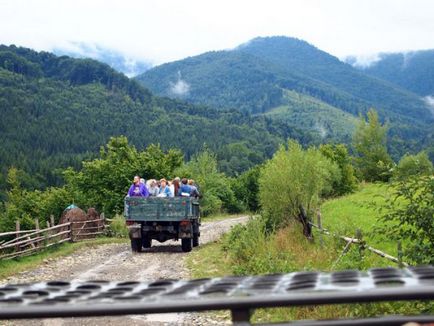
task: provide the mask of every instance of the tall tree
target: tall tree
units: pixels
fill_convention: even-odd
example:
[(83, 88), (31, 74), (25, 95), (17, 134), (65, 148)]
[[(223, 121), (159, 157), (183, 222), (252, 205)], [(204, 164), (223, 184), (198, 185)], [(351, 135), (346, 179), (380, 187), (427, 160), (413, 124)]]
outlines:
[(355, 164), (360, 177), (367, 181), (387, 181), (390, 176), (390, 172), (393, 162), (387, 151), (386, 143), (387, 139), (387, 126), (383, 124), (379, 121), (378, 113), (374, 109), (370, 109), (367, 114), (367, 122), (363, 116), (361, 116), (353, 137), (353, 145), (355, 156)]

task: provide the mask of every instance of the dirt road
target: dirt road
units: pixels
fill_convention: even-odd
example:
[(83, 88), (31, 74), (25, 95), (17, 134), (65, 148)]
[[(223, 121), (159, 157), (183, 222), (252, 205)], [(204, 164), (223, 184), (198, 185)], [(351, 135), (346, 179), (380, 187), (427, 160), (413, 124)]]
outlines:
[[(93, 249), (85, 249), (68, 256), (53, 260), (47, 260), (44, 265), (32, 270), (24, 272), (4, 280), (0, 280), (0, 284), (9, 283), (19, 283), (58, 280), (139, 280), (143, 281), (164, 278), (190, 278), (189, 272), (185, 265), (185, 260), (188, 254), (181, 251), (180, 242), (168, 242), (161, 244), (154, 240), (153, 247), (138, 254), (132, 254), (129, 244), (112, 244), (102, 245)], [(63, 325), (67, 326), (84, 325), (175, 325), (183, 324), (185, 325), (224, 324), (223, 320), (217, 320), (205, 314), (177, 314), (161, 314), (117, 317), (29, 320), (9, 322), (0, 321), (0, 325)], [(246, 222), (248, 217), (244, 216), (213, 222), (202, 222), (200, 243), (202, 244), (215, 241), (224, 233), (230, 230), (233, 225)]]

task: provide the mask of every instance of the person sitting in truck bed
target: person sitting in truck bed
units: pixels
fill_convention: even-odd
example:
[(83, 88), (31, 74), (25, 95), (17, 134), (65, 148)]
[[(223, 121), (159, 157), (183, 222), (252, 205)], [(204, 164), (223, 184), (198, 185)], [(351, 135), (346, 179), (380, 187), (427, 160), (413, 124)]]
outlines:
[(190, 192), (190, 196), (197, 198), (201, 197), (200, 196), (200, 194), (195, 184), (193, 179), (189, 179), (188, 181), (188, 185), (189, 185), (191, 189)]
[(179, 188), (178, 195), (184, 197), (189, 197), (191, 193), (191, 188), (188, 184), (188, 182), (187, 178), (182, 178), (180, 187)]
[(145, 197), (149, 197), (149, 193), (147, 188), (145, 184), (142, 184), (140, 181), (140, 177), (135, 175), (133, 183), (129, 189), (128, 194), (128, 196), (133, 197), (131, 196)]
[(165, 180), (164, 178), (160, 180), (160, 187), (158, 197), (172, 197), (172, 194), (170, 189), (167, 183), (166, 178)]
[(149, 182), (149, 192), (150, 196), (157, 196), (159, 193), (159, 188), (155, 179), (151, 179)]

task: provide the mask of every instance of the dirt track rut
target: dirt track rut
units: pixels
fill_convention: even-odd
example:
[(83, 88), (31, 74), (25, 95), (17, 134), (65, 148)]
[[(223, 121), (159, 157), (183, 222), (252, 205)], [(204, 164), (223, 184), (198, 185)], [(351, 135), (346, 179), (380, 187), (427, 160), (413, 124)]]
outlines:
[[(47, 261), (40, 267), (0, 281), (0, 283), (19, 283), (57, 280), (109, 280), (113, 281), (126, 280), (150, 280), (162, 278), (189, 278), (190, 275), (185, 263), (188, 254), (181, 251), (180, 242), (171, 241), (161, 244), (153, 240), (153, 247), (139, 254), (132, 254), (129, 244), (106, 244), (93, 249), (85, 249), (74, 253), (66, 257)], [(179, 314), (164, 314), (142, 315), (115, 317), (55, 319), (35, 320), (26, 320), (10, 322), (0, 321), (0, 325), (46, 325), (55, 326), (63, 325), (67, 326), (84, 325), (192, 325), (226, 324), (223, 320), (216, 320), (208, 315), (187, 313)], [(202, 244), (215, 241), (223, 234), (229, 231), (233, 225), (246, 222), (249, 217), (244, 216), (218, 221), (202, 223), (200, 240)]]

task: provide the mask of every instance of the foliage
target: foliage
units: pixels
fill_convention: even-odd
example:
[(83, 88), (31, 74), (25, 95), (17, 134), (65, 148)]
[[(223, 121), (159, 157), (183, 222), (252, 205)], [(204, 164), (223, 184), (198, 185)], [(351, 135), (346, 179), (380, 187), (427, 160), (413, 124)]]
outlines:
[(108, 235), (113, 237), (120, 238), (129, 238), (129, 234), (128, 229), (125, 222), (125, 218), (121, 215), (116, 215), (112, 220), (110, 223), (108, 230)]
[(434, 264), (434, 176), (429, 176), (415, 176), (407, 178), (394, 184), (393, 193), (392, 197), (387, 199), (386, 210), (382, 211), (382, 220), (385, 224), (381, 231), (393, 239), (403, 241), (405, 259), (415, 264)]
[(433, 165), (429, 159), (426, 152), (423, 151), (415, 155), (407, 154), (402, 157), (398, 164), (395, 168), (393, 172), (393, 179), (397, 181), (401, 181), (412, 176), (421, 175), (428, 175), (432, 174), (434, 170)]
[(41, 226), (44, 226), (51, 215), (55, 216), (57, 222), (66, 206), (73, 202), (73, 195), (64, 187), (58, 188), (52, 187), (48, 188), (44, 191), (34, 190), (36, 191), (30, 191), (22, 188), (19, 177), (20, 171), (15, 168), (9, 168), (7, 180), (9, 187), (7, 194), (7, 200), (5, 204), (4, 212), (0, 213), (0, 231), (9, 231), (15, 229), (15, 221), (19, 221), (22, 229), (30, 229), (34, 228), (34, 220), (38, 219)]
[(263, 211), (264, 216), (269, 219), (269, 226), (280, 226), (289, 222), (289, 220), (298, 216), (302, 206), (310, 215), (318, 206), (320, 197), (331, 193), (331, 187), (334, 182), (338, 182), (341, 178), (338, 166), (320, 153), (319, 149), (312, 147), (304, 151), (298, 143), (292, 141), (288, 141), (288, 149), (282, 146), (276, 153), (271, 160), (267, 162), (262, 170), (259, 180), (259, 201)]
[(346, 145), (342, 144), (324, 144), (319, 147), (321, 153), (326, 157), (337, 164), (340, 170), (341, 175), (340, 179), (333, 182), (332, 189), (332, 195), (342, 195), (353, 192), (357, 187), (357, 180), (354, 174), (354, 169), (351, 163), (351, 158), (349, 155)]
[(194, 179), (199, 187), (199, 190), (202, 196), (201, 203), (201, 210), (204, 216), (224, 210), (231, 212), (235, 212), (239, 210), (237, 204), (234, 193), (230, 186), (230, 179), (217, 170), (217, 160), (215, 155), (210, 150), (205, 148), (202, 152), (192, 157), (190, 161), (175, 171), (176, 176), (191, 178)]
[(259, 191), (259, 178), (262, 166), (258, 165), (245, 172), (236, 178), (232, 179), (231, 187), (233, 191), (243, 210), (248, 210), (252, 212), (258, 211), (259, 207), (258, 195)]
[(355, 163), (361, 178), (367, 181), (387, 181), (390, 176), (390, 170), (392, 167), (392, 160), (387, 152), (386, 143), (387, 126), (381, 125), (377, 112), (372, 108), (367, 114), (367, 122), (361, 115), (360, 121), (353, 136), (353, 145), (355, 156)]
[(81, 171), (77, 172), (70, 169), (66, 170), (65, 175), (68, 184), (71, 188), (73, 193), (77, 193), (77, 202), (86, 207), (94, 207), (98, 210), (105, 213), (109, 216), (123, 211), (123, 200), (132, 182), (133, 176), (138, 175), (147, 179), (162, 176), (169, 177), (175, 168), (177, 168), (182, 163), (182, 155), (180, 151), (174, 150), (169, 150), (166, 154), (161, 150), (159, 146), (150, 146), (144, 151), (140, 152), (133, 146), (129, 144), (125, 136), (111, 138), (105, 148), (101, 148), (100, 154), (100, 158), (89, 161), (83, 162), (83, 167)]

